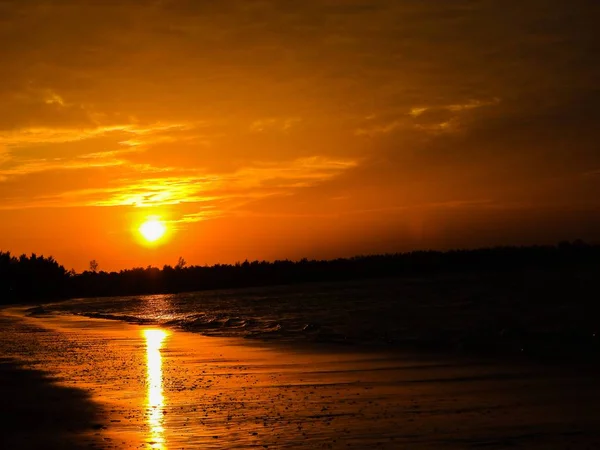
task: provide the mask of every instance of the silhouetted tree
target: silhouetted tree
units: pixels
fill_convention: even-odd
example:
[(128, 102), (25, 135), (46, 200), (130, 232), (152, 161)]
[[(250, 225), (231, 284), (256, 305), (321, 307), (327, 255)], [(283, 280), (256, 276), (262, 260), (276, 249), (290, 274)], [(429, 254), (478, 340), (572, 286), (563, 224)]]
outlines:
[(14, 257), (8, 252), (0, 252), (0, 302), (5, 304), (14, 302), (31, 301), (40, 299), (51, 300), (62, 298), (68, 295), (67, 283), (68, 277), (66, 270), (51, 256), (47, 258), (32, 253), (29, 257), (23, 254), (18, 258)]
[(363, 278), (433, 276), (441, 274), (457, 274), (493, 273), (534, 269), (552, 270), (561, 269), (577, 270), (582, 267), (600, 268), (600, 246), (577, 241), (561, 243), (555, 246), (507, 247), (486, 248), (473, 250), (419, 251), (404, 253), (360, 256), (330, 260), (311, 260), (304, 258), (296, 262), (287, 260), (265, 261), (246, 261), (233, 264), (217, 264), (213, 266), (188, 266), (181, 256), (176, 267), (166, 265), (161, 269), (150, 266), (112, 272), (98, 271), (97, 260), (90, 261), (90, 270), (79, 274), (68, 272), (51, 257), (47, 258), (33, 254), (29, 256), (23, 255), (17, 258), (8, 253), (0, 253), (0, 302), (4, 303), (42, 299), (77, 297), (149, 294), (224, 288), (232, 288), (323, 281), (353, 280)]

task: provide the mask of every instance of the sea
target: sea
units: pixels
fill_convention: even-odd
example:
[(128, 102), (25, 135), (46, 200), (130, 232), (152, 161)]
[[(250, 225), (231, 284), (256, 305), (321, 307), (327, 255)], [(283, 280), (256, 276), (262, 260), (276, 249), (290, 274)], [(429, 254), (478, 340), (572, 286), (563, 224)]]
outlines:
[(493, 355), (530, 355), (555, 357), (578, 354), (598, 356), (597, 320), (585, 313), (586, 298), (577, 298), (588, 292), (584, 281), (579, 294), (575, 281), (552, 283), (553, 277), (528, 274), (525, 276), (446, 276), (418, 278), (356, 280), (351, 282), (317, 283), (171, 294), (75, 299), (30, 308), (30, 315), (66, 314), (172, 328), (206, 335), (295, 344), (328, 344), (350, 346), (357, 348), (379, 348), (442, 352), (475, 353)]

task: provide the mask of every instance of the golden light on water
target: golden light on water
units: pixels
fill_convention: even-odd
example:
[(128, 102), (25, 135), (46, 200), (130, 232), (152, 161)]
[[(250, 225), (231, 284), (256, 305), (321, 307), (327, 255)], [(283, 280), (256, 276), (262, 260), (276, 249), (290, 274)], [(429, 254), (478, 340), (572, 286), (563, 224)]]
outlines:
[(147, 419), (150, 431), (149, 440), (152, 449), (164, 449), (164, 404), (163, 385), (162, 356), (160, 351), (167, 334), (165, 331), (157, 329), (148, 329), (144, 331), (144, 336), (146, 340), (147, 358)]
[(149, 242), (154, 242), (158, 240), (163, 237), (166, 231), (166, 226), (162, 221), (157, 218), (150, 218), (140, 226), (139, 231), (145, 240)]

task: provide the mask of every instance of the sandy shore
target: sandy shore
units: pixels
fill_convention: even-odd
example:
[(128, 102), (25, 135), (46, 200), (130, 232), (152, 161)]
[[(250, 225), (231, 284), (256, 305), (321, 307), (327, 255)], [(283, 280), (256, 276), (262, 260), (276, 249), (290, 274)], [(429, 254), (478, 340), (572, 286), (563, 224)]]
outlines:
[(0, 315), (0, 350), (4, 360), (0, 370), (3, 405), (0, 448), (144, 448), (167, 449), (194, 448), (210, 449), (275, 448), (339, 449), (462, 448), (600, 448), (600, 386), (592, 369), (516, 365), (504, 366), (478, 361), (434, 360), (405, 355), (325, 350), (296, 350), (250, 344), (245, 341), (128, 325), (119, 322), (71, 317), (30, 318), (20, 316), (17, 310), (7, 310)]

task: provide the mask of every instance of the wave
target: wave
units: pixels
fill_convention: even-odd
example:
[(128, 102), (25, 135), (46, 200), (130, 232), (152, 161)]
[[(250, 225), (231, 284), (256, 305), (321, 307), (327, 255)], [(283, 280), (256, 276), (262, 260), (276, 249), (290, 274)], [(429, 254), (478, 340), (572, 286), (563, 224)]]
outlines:
[[(134, 324), (162, 326), (210, 336), (236, 337), (274, 342), (325, 343), (426, 352), (442, 352), (496, 355), (559, 357), (600, 357), (600, 340), (595, 319), (570, 303), (543, 300), (543, 309), (532, 304), (526, 309), (515, 309), (515, 300), (508, 300), (500, 294), (501, 285), (486, 295), (475, 285), (445, 283), (387, 285), (381, 282), (376, 284), (325, 286), (319, 285), (146, 296), (87, 299), (80, 299), (34, 307), (28, 310), (29, 315), (72, 314), (106, 320), (116, 320)], [(569, 317), (564, 311), (569, 311), (579, 319), (576, 323), (558, 322), (556, 317)], [(535, 300), (529, 299), (520, 303), (527, 305)]]

